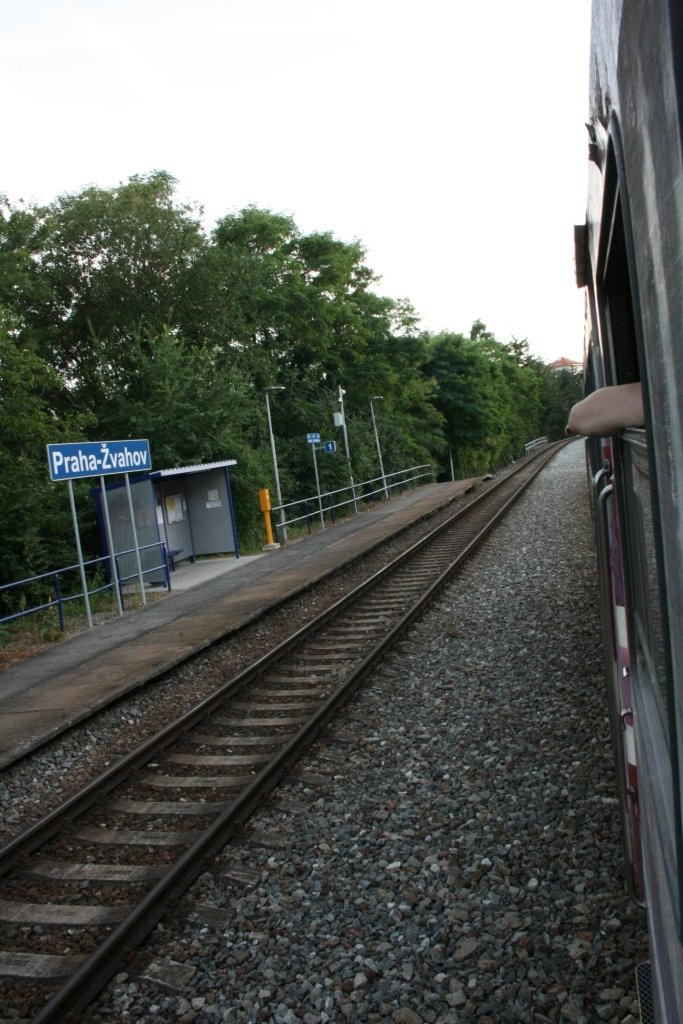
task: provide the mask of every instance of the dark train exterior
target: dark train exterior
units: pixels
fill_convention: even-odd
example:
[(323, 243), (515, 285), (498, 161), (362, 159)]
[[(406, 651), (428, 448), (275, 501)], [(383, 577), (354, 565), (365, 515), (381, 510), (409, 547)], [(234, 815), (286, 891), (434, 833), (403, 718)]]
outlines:
[(641, 991), (652, 985), (652, 1004), (641, 996), (643, 1019), (665, 1024), (683, 1023), (683, 246), (683, 0), (594, 0), (591, 48), (588, 197), (586, 224), (575, 229), (577, 282), (586, 289), (586, 389), (640, 381), (644, 395), (645, 429), (626, 429), (615, 437), (588, 440), (588, 452), (595, 506), (608, 686), (629, 887), (647, 906), (651, 964), (638, 973)]

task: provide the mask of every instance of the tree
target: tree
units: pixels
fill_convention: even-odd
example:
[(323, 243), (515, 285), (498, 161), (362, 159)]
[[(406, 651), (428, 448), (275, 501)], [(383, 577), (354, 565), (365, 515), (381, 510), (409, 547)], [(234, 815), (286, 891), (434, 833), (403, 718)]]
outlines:
[[(252, 206), (221, 219), (210, 235), (202, 229), (199, 207), (176, 202), (173, 178), (161, 170), (108, 189), (91, 187), (42, 207), (13, 207), (0, 196), (0, 306), (3, 316), (0, 426), (6, 426), (0, 512), (13, 527), (14, 571), (22, 575), (71, 546), (70, 527), (51, 505), (53, 489), (46, 484), (43, 444), (50, 441), (139, 436), (149, 438), (156, 467), (236, 458), (238, 467), (232, 475), (239, 534), (247, 544), (257, 543), (259, 486), (274, 487), (262, 388), (278, 384), (284, 388), (272, 406), (283, 498), (290, 501), (314, 492), (313, 467), (306, 434), (314, 430), (339, 443), (340, 455), (319, 461), (324, 490), (345, 487), (349, 480), (340, 431), (332, 425), (340, 384), (346, 391), (345, 412), (355, 481), (380, 475), (369, 404), (372, 396), (383, 395), (376, 408), (385, 472), (439, 460), (446, 473), (449, 449), (464, 476), (487, 471), (510, 459), (555, 416), (555, 405), (567, 401), (558, 381), (530, 356), (525, 340), (503, 345), (477, 320), (468, 334), (421, 335), (411, 303), (383, 296), (360, 241), (342, 242), (326, 231), (303, 234), (291, 217)], [(40, 493), (39, 513), (30, 517), (26, 503)], [(48, 540), (56, 524), (60, 540)]]
[(104, 398), (98, 387), (104, 367), (110, 380), (131, 372), (130, 354), (136, 338), (150, 344), (162, 329), (188, 330), (199, 298), (192, 272), (207, 245), (195, 209), (175, 205), (173, 197), (174, 180), (162, 171), (146, 177), (135, 177), (114, 189), (89, 188), (74, 196), (62, 196), (50, 206), (33, 211), (33, 229), (24, 241), (33, 263), (32, 278), (41, 281), (22, 308), (22, 333), (34, 339), (36, 351), (62, 374), (80, 405), (95, 410)]
[(425, 335), (424, 340), (427, 356), (425, 370), (436, 382), (437, 397), (436, 404), (444, 417), (447, 446), (461, 475), (468, 475), (489, 468), (486, 441), (496, 429), (496, 416), (495, 397), (491, 387), (489, 362), (484, 351), (474, 341), (459, 334), (446, 332), (436, 335)]
[[(50, 402), (50, 397), (61, 388), (55, 370), (18, 340), (14, 319), (0, 306), (0, 510), (3, 526), (3, 543), (0, 547), (0, 579), (5, 582), (43, 572), (57, 565), (72, 562), (75, 557), (68, 500), (63, 486), (50, 483), (46, 455), (46, 444), (81, 437), (88, 424), (88, 417), (77, 414), (66, 420), (56, 416)], [(5, 598), (4, 607), (12, 606), (12, 593)]]
[[(386, 397), (383, 409), (389, 461), (405, 467), (405, 460), (430, 461), (432, 444), (442, 444), (441, 419), (431, 401), (433, 384), (422, 376), (423, 350), (415, 334), (416, 316), (409, 304), (381, 297), (372, 289), (378, 280), (365, 263), (365, 251), (359, 242), (344, 243), (327, 232), (302, 235), (290, 218), (252, 207), (223, 219), (215, 230), (215, 267), (225, 266), (228, 280), (241, 280), (233, 299), (242, 311), (235, 319), (236, 333), (227, 345), (242, 371), (259, 389), (276, 383), (286, 389), (276, 402), (282, 417), (277, 439), (283, 494), (300, 479), (310, 485), (313, 464), (305, 440), (306, 433), (329, 425), (337, 405), (336, 392), (340, 383), (348, 390), (347, 418), (354, 472), (362, 473), (366, 464), (376, 470), (372, 430), (368, 430), (368, 396), (380, 392)], [(325, 462), (332, 483), (341, 486), (348, 475), (339, 459)]]
[(547, 410), (543, 394), (546, 367), (531, 356), (526, 340), (513, 339), (508, 345), (498, 342), (479, 319), (473, 324), (469, 335), (446, 333), (434, 336), (426, 335), (424, 341), (428, 355), (426, 370), (437, 382), (437, 405), (445, 417), (448, 446), (462, 475), (491, 471), (521, 454), (526, 442), (542, 434)]
[(564, 436), (564, 432), (571, 407), (583, 397), (583, 380), (581, 375), (566, 369), (555, 371), (544, 365), (539, 372), (542, 409), (541, 423), (542, 427), (540, 433), (552, 440), (557, 440)]

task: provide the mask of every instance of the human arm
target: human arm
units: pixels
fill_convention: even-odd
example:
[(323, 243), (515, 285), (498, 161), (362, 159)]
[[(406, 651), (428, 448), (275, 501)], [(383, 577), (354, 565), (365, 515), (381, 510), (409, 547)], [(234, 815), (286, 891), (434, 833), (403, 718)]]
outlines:
[(629, 384), (604, 387), (593, 392), (584, 399), (573, 406), (570, 412), (566, 430), (566, 434), (579, 434), (587, 436), (607, 436), (618, 433), (624, 427), (643, 427), (644, 417), (641, 383), (637, 382)]

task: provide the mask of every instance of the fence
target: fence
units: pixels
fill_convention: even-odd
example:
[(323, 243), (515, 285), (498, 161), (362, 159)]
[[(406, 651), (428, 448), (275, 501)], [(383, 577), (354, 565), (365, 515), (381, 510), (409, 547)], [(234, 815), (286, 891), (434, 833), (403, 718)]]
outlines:
[[(24, 594), (19, 590), (19, 602), (38, 589), (52, 592), (50, 597), (20, 611), (0, 617), (0, 624), (11, 622), (41, 611), (56, 609), (60, 631), (64, 631), (65, 626), (64, 611), (66, 605), (74, 601), (85, 600), (86, 594), (80, 588), (80, 564), (75, 564), (0, 586), (0, 598), (19, 588), (25, 588)], [(160, 549), (161, 564), (143, 570), (142, 576), (162, 570), (166, 587), (170, 589), (168, 558), (165, 544), (160, 541), (138, 548), (140, 552), (155, 548)], [(139, 572), (122, 576), (119, 571), (119, 559), (124, 556), (134, 554), (136, 548), (125, 550), (115, 554), (121, 606), (123, 611), (124, 597), (124, 584), (132, 580), (139, 580)], [(110, 568), (111, 560), (109, 555), (84, 562), (84, 569), (96, 578), (100, 573), (96, 567), (102, 566), (102, 577), (106, 576)], [(87, 587), (88, 598), (98, 593), (114, 589), (115, 584), (112, 579), (99, 585), (95, 580), (92, 587)], [(70, 582), (71, 573), (76, 575), (78, 590), (72, 591), (74, 584)], [(37, 600), (29, 596), (28, 600)]]
[[(322, 526), (326, 515), (333, 521), (340, 515), (364, 501), (379, 500), (388, 492), (416, 486), (420, 480), (435, 479), (435, 467), (430, 464), (425, 464), (335, 490), (272, 508), (274, 530), (300, 523), (305, 524), (310, 534), (314, 519), (320, 518)], [(80, 566), (75, 564), (0, 586), (0, 597), (18, 594), (17, 603), (28, 605), (17, 612), (0, 616), (0, 625), (44, 611), (56, 610), (60, 632), (65, 629), (65, 608), (69, 603), (85, 599), (86, 595), (81, 588), (79, 573)], [(97, 577), (109, 575), (111, 557), (105, 556), (84, 562), (84, 569), (94, 578), (92, 586), (87, 586), (87, 598), (105, 591), (114, 590), (115, 584), (111, 578), (102, 583), (97, 583)], [(143, 570), (142, 576), (162, 570), (166, 588), (170, 590), (169, 559), (170, 554), (162, 541), (139, 547), (140, 552), (150, 549), (159, 548), (161, 563)], [(123, 576), (119, 570), (120, 560), (135, 553), (132, 548), (115, 554), (121, 610), (124, 603), (124, 585), (132, 580), (140, 580), (138, 571)], [(31, 597), (41, 590), (51, 596), (41, 598)], [(277, 522), (281, 510), (285, 522)], [(72, 582), (71, 576), (76, 576), (76, 582)]]
[(530, 452), (542, 447), (548, 444), (548, 438), (544, 436), (536, 439), (530, 442), (526, 443), (524, 448), (525, 454), (529, 454)]
[(435, 477), (435, 467), (431, 464), (425, 464), (375, 478), (349, 486), (326, 492), (271, 508), (271, 513), (274, 532), (279, 539), (279, 530), (297, 524), (305, 524), (309, 533), (312, 532), (313, 522), (318, 518), (324, 528), (325, 515), (329, 515), (332, 524), (342, 511), (356, 510), (358, 503), (372, 499), (379, 500), (388, 492), (398, 488), (399, 494), (404, 488), (415, 486), (418, 481), (428, 479), (433, 481)]

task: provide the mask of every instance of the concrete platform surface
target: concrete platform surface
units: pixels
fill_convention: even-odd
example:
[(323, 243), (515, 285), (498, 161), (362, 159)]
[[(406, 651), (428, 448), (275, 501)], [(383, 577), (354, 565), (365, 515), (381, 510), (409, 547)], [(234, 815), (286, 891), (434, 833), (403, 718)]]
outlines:
[(306, 587), (470, 489), (476, 481), (470, 480), (428, 485), (361, 511), (357, 516), (267, 553), (235, 559), (214, 559), (181, 565), (171, 576), (172, 591), (164, 597), (64, 641), (45, 652), (12, 664), (0, 674), (0, 768), (112, 701), (172, 667), (223, 636), (256, 619), (269, 608)]

